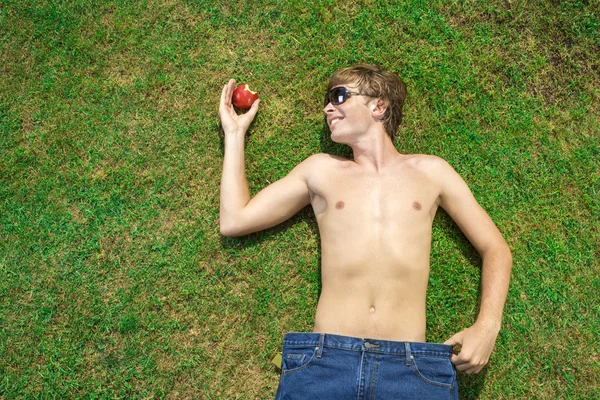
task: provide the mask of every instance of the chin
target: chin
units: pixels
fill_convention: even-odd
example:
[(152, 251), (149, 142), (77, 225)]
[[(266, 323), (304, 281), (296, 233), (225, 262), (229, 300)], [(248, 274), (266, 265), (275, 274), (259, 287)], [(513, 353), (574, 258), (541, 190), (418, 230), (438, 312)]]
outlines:
[(336, 143), (340, 144), (349, 145), (350, 141), (347, 139), (350, 139), (346, 136), (338, 134), (333, 134), (333, 132), (330, 136), (331, 140)]
[(337, 137), (333, 135), (331, 135), (330, 137), (332, 141), (332, 142), (340, 144), (345, 144), (341, 138), (339, 137)]
[(333, 142), (339, 143), (343, 143), (344, 135), (340, 134), (341, 133), (335, 132), (336, 133), (329, 131), (331, 132), (330, 137)]

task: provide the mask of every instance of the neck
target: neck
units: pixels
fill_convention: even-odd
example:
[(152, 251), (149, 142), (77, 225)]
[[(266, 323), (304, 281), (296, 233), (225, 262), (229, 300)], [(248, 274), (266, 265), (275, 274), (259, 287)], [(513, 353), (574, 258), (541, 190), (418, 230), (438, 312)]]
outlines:
[(372, 169), (378, 172), (399, 155), (399, 153), (395, 148), (391, 140), (385, 131), (379, 130), (370, 134), (364, 135), (355, 143), (349, 144), (353, 151), (354, 157), (354, 161), (361, 166)]

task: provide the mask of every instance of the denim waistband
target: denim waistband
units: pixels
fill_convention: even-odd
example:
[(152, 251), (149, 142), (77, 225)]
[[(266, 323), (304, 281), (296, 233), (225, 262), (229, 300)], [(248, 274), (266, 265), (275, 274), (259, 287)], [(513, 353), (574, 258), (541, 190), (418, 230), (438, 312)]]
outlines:
[(356, 351), (365, 351), (385, 354), (406, 355), (408, 345), (410, 353), (417, 355), (426, 355), (446, 357), (450, 358), (453, 354), (452, 350), (452, 346), (438, 343), (418, 342), (404, 342), (364, 338), (360, 338), (330, 334), (318, 333), (317, 332), (309, 333), (290, 332), (284, 335), (284, 346), (322, 346), (326, 348), (332, 348)]

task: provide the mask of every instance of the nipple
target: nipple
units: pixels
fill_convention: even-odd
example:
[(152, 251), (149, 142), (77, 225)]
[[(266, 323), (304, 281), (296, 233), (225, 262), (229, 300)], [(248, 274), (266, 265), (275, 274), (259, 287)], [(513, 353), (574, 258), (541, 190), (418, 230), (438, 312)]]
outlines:
[(343, 209), (345, 205), (343, 201), (338, 201), (336, 204), (336, 208), (339, 209)]
[(414, 204), (412, 205), (415, 210), (420, 210), (422, 207), (420, 203), (416, 201), (412, 203)]
[(375, 312), (375, 307), (373, 306), (372, 305), (369, 311), (371, 315), (372, 314)]

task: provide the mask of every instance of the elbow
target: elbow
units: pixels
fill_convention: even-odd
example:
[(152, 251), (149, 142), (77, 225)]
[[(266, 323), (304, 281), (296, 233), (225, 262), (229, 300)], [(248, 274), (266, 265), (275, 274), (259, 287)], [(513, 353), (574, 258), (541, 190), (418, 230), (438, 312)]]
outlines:
[(501, 249), (501, 253), (507, 265), (508, 265), (512, 268), (513, 259), (511, 249), (505, 241)]
[(236, 231), (234, 227), (230, 225), (227, 225), (221, 222), (220, 225), (220, 234), (226, 237), (234, 237), (238, 236)]
[(237, 224), (230, 222), (224, 222), (222, 219), (220, 222), (220, 234), (226, 237), (237, 237), (242, 236), (245, 234), (244, 233)]
[(507, 263), (510, 269), (512, 269), (513, 265), (513, 258), (512, 253), (510, 249), (507, 244), (506, 250), (507, 258)]
[(495, 247), (491, 247), (486, 251), (482, 253), (482, 259), (487, 260), (504, 265), (510, 270), (512, 269), (513, 261), (512, 253), (507, 243), (503, 243)]
[(235, 214), (229, 213), (221, 213), (219, 223), (220, 231), (221, 235), (228, 237), (239, 237), (247, 235), (256, 231), (255, 226), (254, 227), (243, 214), (239, 213)]

